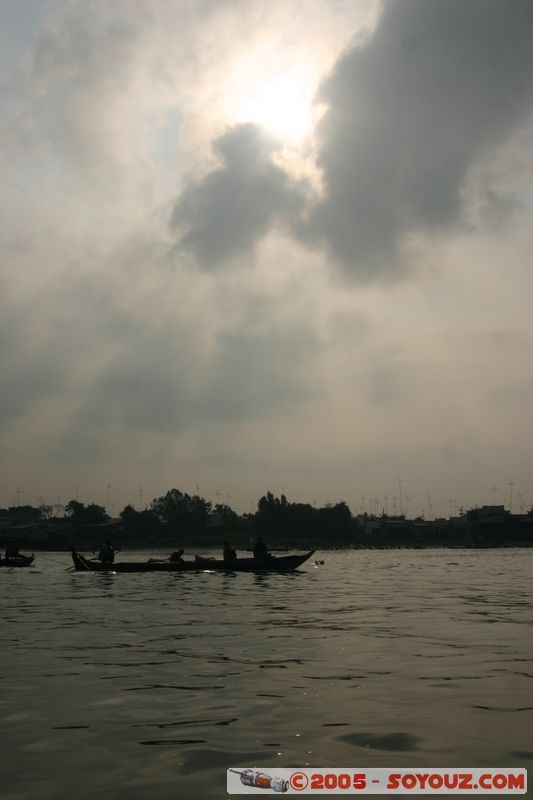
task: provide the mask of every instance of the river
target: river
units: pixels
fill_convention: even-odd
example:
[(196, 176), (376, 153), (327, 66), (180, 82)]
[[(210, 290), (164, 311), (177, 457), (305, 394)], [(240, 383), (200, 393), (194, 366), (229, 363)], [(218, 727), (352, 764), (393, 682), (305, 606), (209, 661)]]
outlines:
[[(67, 572), (69, 554), (41, 553), (31, 569), (1, 569), (2, 649), (0, 688), (2, 800), (51, 800), (99, 798), (113, 800), (219, 799), (226, 796), (226, 768), (233, 766), (306, 766), (327, 767), (449, 766), (526, 767), (533, 761), (533, 672), (532, 599), (533, 549), (497, 550), (407, 550), (326, 552), (314, 555), (325, 564), (306, 563), (298, 573), (265, 575), (201, 573), (167, 574), (104, 574)], [(139, 560), (139, 554), (125, 553), (118, 558)]]

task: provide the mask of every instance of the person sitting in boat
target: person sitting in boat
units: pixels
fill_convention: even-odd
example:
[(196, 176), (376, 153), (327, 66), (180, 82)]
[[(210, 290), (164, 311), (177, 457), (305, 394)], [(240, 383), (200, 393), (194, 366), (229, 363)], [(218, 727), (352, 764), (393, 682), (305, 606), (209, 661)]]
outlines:
[(20, 557), (19, 546), (14, 542), (7, 546), (5, 553), (5, 559), (8, 560), (17, 559)]
[(235, 550), (233, 549), (228, 541), (225, 541), (224, 544), (223, 555), (223, 559), (225, 563), (231, 563), (237, 560), (237, 555)]
[(180, 548), (180, 549), (176, 551), (171, 554), (168, 560), (172, 562), (178, 562), (183, 561), (183, 558), (184, 550)]
[(268, 559), (270, 557), (266, 543), (264, 543), (262, 536), (259, 536), (253, 550), (254, 558), (259, 561)]
[(100, 548), (99, 553), (99, 560), (104, 564), (113, 564), (115, 555), (113, 544), (108, 538), (104, 545)]

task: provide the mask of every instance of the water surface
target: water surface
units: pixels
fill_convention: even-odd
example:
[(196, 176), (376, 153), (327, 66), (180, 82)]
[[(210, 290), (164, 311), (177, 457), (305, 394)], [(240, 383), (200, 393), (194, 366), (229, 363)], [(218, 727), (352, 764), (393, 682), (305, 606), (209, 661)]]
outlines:
[[(32, 569), (1, 570), (2, 648), (0, 691), (2, 800), (49, 800), (103, 798), (118, 800), (169, 800), (176, 797), (215, 798), (225, 797), (225, 770), (230, 766), (527, 766), (533, 762), (533, 675), (532, 598), (533, 550), (492, 550), (358, 551), (316, 554), (325, 565), (306, 564), (298, 574), (263, 575), (206, 573), (121, 575), (65, 572), (70, 560), (66, 554), (42, 553)], [(139, 559), (139, 554), (121, 554), (120, 558)]]

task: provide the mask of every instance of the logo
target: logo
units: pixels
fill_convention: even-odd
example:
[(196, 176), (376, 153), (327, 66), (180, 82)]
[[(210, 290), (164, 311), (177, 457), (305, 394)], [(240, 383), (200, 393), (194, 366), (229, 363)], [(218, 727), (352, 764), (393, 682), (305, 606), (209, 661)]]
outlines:
[(308, 776), (303, 772), (296, 772), (291, 775), (290, 780), (290, 787), (296, 791), (302, 791), (306, 789), (308, 785), (309, 781)]
[(248, 769), (241, 771), (231, 769), (227, 771), (240, 775), (240, 780), (243, 785), (271, 791), (284, 793), (288, 791), (289, 785), (289, 781), (283, 778), (276, 777), (272, 777), (266, 773), (261, 772), (253, 769)]

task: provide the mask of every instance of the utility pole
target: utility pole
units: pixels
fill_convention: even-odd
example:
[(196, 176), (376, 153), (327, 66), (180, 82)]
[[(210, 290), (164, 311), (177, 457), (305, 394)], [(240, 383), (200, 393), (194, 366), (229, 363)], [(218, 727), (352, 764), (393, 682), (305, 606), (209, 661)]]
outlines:
[(400, 516), (403, 512), (402, 501), (402, 483), (404, 483), (403, 479), (398, 479), (397, 484), (398, 482), (399, 490), (399, 496)]
[(138, 488), (139, 498), (139, 511), (143, 511), (143, 487), (141, 484)]
[(510, 494), (509, 509), (512, 514), (513, 506), (513, 489), (514, 483), (511, 479), (508, 484), (510, 488)]
[(494, 507), (495, 503), (495, 498), (497, 489), (498, 488), (493, 485), (491, 488), (492, 494), (492, 504)]

